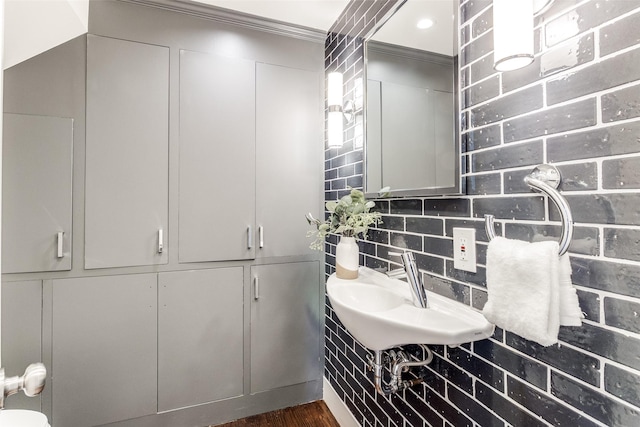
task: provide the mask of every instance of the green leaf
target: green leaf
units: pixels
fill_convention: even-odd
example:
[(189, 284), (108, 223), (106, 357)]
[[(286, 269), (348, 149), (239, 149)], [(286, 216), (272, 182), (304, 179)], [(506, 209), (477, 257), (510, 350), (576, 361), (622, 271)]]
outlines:
[(390, 194), (390, 188), (391, 187), (387, 186), (382, 188), (378, 191), (378, 196), (381, 197), (388, 197)]
[(346, 205), (351, 205), (353, 202), (353, 200), (351, 196), (349, 195), (344, 195), (340, 200), (340, 202)]

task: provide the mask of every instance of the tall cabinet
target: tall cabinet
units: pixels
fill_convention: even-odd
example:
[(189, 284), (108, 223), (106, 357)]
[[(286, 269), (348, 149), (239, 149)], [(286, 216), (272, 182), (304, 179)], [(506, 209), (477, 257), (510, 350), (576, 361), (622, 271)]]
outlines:
[(210, 54), (180, 50), (180, 169), (179, 254), (180, 262), (190, 262), (253, 259), (254, 255), (256, 163), (255, 142), (256, 138), (255, 117), (255, 67), (253, 61), (241, 59), (220, 57)]
[[(45, 361), (50, 374), (42, 398), (29, 402), (48, 416), (53, 427), (209, 425), (321, 398), (323, 297), (320, 255), (308, 248), (306, 212), (321, 216), (323, 139), (322, 42), (317, 42), (318, 61), (309, 60), (310, 41), (290, 39), (253, 29), (238, 29), (185, 15), (166, 17), (167, 32), (145, 26), (145, 7), (124, 2), (95, 2), (92, 10), (124, 12), (113, 16), (128, 22), (132, 14), (141, 18), (139, 27), (118, 23), (112, 32), (100, 13), (91, 16), (97, 31), (53, 50), (36, 62), (27, 61), (8, 73), (18, 114), (5, 114), (3, 237), (3, 286), (9, 298), (21, 304), (2, 311), (4, 334), (3, 357), (17, 375), (19, 362)], [(43, 92), (42, 100), (28, 91), (52, 76), (52, 69), (66, 70), (63, 64), (74, 64), (77, 73), (56, 72), (55, 86), (74, 88), (72, 100), (62, 89), (55, 98)], [(43, 102), (52, 108), (43, 112), (37, 108)], [(29, 93), (29, 103), (19, 94)], [(222, 49), (230, 41), (233, 50)]]
[(322, 128), (317, 125), (322, 123), (320, 73), (269, 64), (258, 63), (256, 78), (256, 100), (257, 120), (256, 124), (257, 194), (256, 200), (258, 237), (258, 253), (260, 257), (276, 257), (297, 255), (309, 252), (309, 241), (303, 237), (310, 228), (304, 215), (309, 211), (316, 215), (321, 211), (321, 201), (318, 195), (321, 190), (318, 177), (322, 176)]
[(320, 77), (318, 72), (181, 50), (180, 55), (180, 193), (179, 240), (180, 262), (193, 262), (295, 256), (308, 252), (306, 212), (320, 212), (320, 186), (322, 146)]
[(167, 263), (166, 243), (168, 223), (168, 158), (169, 116), (169, 48), (141, 43), (89, 35), (87, 42), (87, 124), (85, 210), (85, 265), (86, 269), (163, 264)]

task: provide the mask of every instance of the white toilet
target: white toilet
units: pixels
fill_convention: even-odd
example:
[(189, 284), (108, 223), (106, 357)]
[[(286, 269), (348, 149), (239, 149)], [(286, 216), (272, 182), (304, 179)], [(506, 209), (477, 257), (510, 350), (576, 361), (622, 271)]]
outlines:
[(27, 410), (0, 410), (0, 427), (50, 427), (47, 419), (45, 415), (39, 412)]

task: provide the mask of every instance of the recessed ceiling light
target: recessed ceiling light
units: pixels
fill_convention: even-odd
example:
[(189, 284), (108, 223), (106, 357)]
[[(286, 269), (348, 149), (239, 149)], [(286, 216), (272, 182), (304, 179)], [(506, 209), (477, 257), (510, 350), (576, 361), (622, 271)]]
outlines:
[(416, 26), (417, 26), (418, 29), (426, 29), (431, 27), (434, 25), (434, 21), (433, 20), (428, 18), (424, 18), (424, 19), (419, 20)]

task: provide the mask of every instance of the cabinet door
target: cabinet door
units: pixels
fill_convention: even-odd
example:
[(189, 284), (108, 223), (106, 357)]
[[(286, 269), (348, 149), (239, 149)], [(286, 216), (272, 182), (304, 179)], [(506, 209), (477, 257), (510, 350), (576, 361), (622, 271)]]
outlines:
[(11, 114), (4, 114), (2, 170), (3, 203), (2, 228), (2, 273), (10, 273), (67, 270), (71, 270), (72, 175), (73, 120), (69, 118)]
[(310, 227), (305, 219), (305, 213), (310, 212), (317, 217), (321, 217), (323, 140), (323, 123), (320, 79), (319, 73), (266, 64), (257, 64), (257, 132), (257, 217), (259, 256), (267, 257), (298, 255), (309, 253), (309, 239), (305, 236)]
[(303, 262), (295, 263), (263, 265), (251, 267), (253, 284), (251, 312), (251, 392), (254, 393), (319, 379), (321, 375), (321, 363), (320, 342), (322, 322), (319, 311), (320, 296), (319, 287), (319, 262)]
[[(26, 281), (2, 283), (2, 305), (1, 309), (2, 319), (2, 366), (5, 370), (5, 376), (9, 377), (23, 374), (24, 370), (29, 364), (42, 361), (42, 280)], [(5, 400), (6, 409), (27, 409), (41, 411), (41, 396), (28, 397), (23, 393), (19, 393)], [(51, 376), (49, 371), (48, 382)]]
[(87, 58), (86, 200), (85, 211), (85, 268), (98, 268), (162, 264), (167, 263), (167, 252), (160, 246), (166, 246), (168, 207), (168, 146), (169, 48), (89, 35)]
[(180, 138), (179, 261), (186, 262), (250, 259), (254, 257), (255, 191), (255, 67), (253, 61), (218, 57), (210, 54), (186, 51), (180, 52)]
[(131, 275), (53, 280), (52, 347), (52, 376), (53, 426), (95, 426), (156, 413), (157, 409), (157, 274), (152, 274)]
[(244, 333), (243, 310), (243, 267), (234, 267), (205, 270), (165, 273), (159, 274), (159, 294), (158, 391), (158, 411), (165, 411), (242, 395), (243, 391), (243, 351)]

